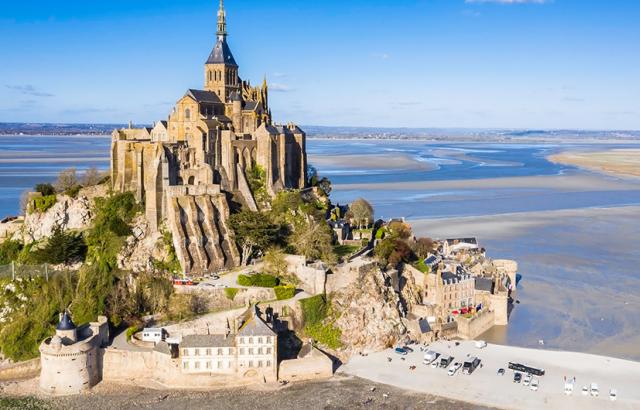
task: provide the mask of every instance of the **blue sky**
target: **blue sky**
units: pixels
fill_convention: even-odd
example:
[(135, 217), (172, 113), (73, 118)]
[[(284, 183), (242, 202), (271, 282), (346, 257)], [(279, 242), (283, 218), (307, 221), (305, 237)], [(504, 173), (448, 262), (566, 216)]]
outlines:
[[(272, 87), (271, 102), (276, 120), (318, 125), (437, 127), (478, 127), (640, 129), (640, 2), (633, 0), (348, 0), (301, 1), (297, 0), (227, 0), (229, 41), (244, 78), (258, 84), (266, 74)], [(0, 16), (0, 121), (149, 123), (166, 117), (173, 103), (189, 88), (202, 87), (202, 66), (214, 42), (217, 0), (91, 1), (66, 0), (61, 2), (35, 0), (2, 4)]]

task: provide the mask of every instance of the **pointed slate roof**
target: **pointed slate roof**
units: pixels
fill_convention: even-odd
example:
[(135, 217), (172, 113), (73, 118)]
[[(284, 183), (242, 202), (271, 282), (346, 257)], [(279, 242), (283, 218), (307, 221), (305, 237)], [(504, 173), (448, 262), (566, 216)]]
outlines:
[(218, 39), (212, 50), (212, 51), (206, 63), (207, 64), (224, 64), (236, 67), (238, 66), (235, 60), (228, 44), (225, 37), (220, 36)]
[(76, 327), (72, 320), (67, 311), (65, 311), (59, 323), (56, 328), (58, 330), (64, 331), (77, 329), (76, 328)]

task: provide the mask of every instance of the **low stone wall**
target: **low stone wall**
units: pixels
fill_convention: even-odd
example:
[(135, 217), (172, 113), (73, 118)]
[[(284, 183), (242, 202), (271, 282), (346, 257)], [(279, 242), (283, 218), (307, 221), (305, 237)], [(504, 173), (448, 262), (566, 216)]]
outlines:
[(5, 367), (0, 368), (0, 381), (9, 381), (27, 379), (37, 377), (40, 373), (41, 367), (41, 363), (40, 358), (36, 358), (28, 361), (16, 363)]
[(493, 327), (495, 323), (495, 313), (492, 311), (485, 310), (470, 318), (459, 317), (456, 321), (458, 325), (458, 337), (462, 339), (471, 340)]
[(279, 379), (289, 381), (298, 381), (313, 380), (329, 378), (333, 377), (333, 362), (329, 357), (315, 348), (314, 347), (312, 353), (305, 357), (291, 360), (285, 360), (280, 363), (279, 372)]
[(288, 272), (295, 275), (301, 282), (299, 286), (305, 291), (310, 294), (320, 294), (325, 292), (326, 270), (318, 266), (307, 265), (305, 256), (293, 255), (287, 255), (286, 259), (288, 266)]
[(238, 288), (238, 291), (233, 300), (231, 300), (227, 297), (225, 289), (204, 289), (193, 286), (181, 286), (175, 288), (177, 293), (188, 293), (197, 295), (205, 299), (209, 310), (214, 311), (234, 309), (248, 306), (262, 300), (275, 300), (276, 296), (274, 290), (270, 288)]

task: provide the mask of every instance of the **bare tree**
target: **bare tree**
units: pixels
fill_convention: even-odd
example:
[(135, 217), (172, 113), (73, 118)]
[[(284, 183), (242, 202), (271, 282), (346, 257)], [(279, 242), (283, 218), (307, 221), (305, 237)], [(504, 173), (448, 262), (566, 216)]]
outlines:
[(26, 215), (28, 210), (29, 204), (29, 198), (30, 194), (29, 190), (26, 190), (21, 193), (20, 198), (20, 211), (22, 215)]
[(64, 192), (72, 188), (78, 184), (77, 172), (75, 167), (73, 167), (68, 169), (64, 170), (59, 173), (58, 178), (54, 185), (58, 192)]
[(83, 186), (87, 187), (94, 186), (99, 184), (103, 177), (103, 174), (95, 167), (91, 167), (85, 171), (83, 179)]

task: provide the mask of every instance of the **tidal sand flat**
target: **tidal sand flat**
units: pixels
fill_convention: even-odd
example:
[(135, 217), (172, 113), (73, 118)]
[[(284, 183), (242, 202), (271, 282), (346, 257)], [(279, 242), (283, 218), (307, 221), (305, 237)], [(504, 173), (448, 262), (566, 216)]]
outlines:
[(329, 155), (334, 152), (394, 150), (430, 160), (438, 165), (437, 169), (424, 172), (399, 167), (380, 174), (369, 175), (364, 167), (360, 175), (332, 174), (334, 200), (343, 204), (361, 196), (368, 199), (374, 204), (377, 217), (407, 217), (417, 234), (439, 238), (477, 236), (481, 244), (494, 256), (517, 260), (522, 277), (509, 326), (495, 329), (484, 337), (499, 343), (525, 347), (537, 347), (540, 339), (544, 340), (544, 348), (595, 353), (640, 361), (640, 320), (637, 314), (640, 309), (640, 279), (636, 267), (640, 265), (640, 254), (633, 238), (640, 238), (640, 182), (634, 178), (620, 178), (546, 160), (554, 152), (587, 150), (600, 151), (617, 148), (615, 144), (584, 145), (518, 144), (438, 144), (398, 142), (378, 145), (342, 141), (311, 146), (310, 162), (314, 161), (314, 151)]
[(558, 154), (549, 156), (550, 161), (563, 164), (581, 167), (595, 171), (604, 172), (622, 176), (640, 176), (640, 149), (614, 149), (612, 150), (593, 152), (565, 152)]
[(640, 319), (637, 314), (640, 310), (640, 278), (634, 267), (640, 265), (640, 255), (630, 238), (640, 238), (640, 206), (593, 209), (578, 209), (544, 212), (522, 213), (459, 218), (430, 219), (410, 221), (416, 233), (439, 237), (478, 236), (491, 255), (505, 255), (518, 261), (523, 278), (518, 289), (517, 298), (520, 302), (512, 312), (509, 326), (495, 328), (481, 337), (494, 342), (520, 346), (537, 347), (539, 340), (543, 340), (545, 349), (574, 350), (640, 360)]
[[(419, 409), (446, 410), (450, 409), (475, 410), (489, 408), (428, 394), (408, 391), (403, 389), (355, 377), (343, 377), (339, 376), (327, 381), (291, 384), (283, 388), (247, 388), (240, 390), (192, 391), (166, 391), (101, 383), (88, 394), (66, 397), (37, 399), (31, 398), (19, 398), (0, 400), (0, 407), (13, 410), (38, 409), (84, 410), (90, 408), (96, 410), (106, 410), (119, 409), (126, 410), (143, 409), (166, 410), (182, 409), (197, 410), (212, 409), (241, 410), (259, 408), (265, 410), (332, 409)], [(2, 386), (0, 383), (0, 396), (22, 396), (19, 392), (30, 387), (35, 381), (29, 381)]]
[[(543, 351), (539, 350), (489, 344), (485, 349), (476, 349), (473, 342), (462, 342), (458, 347), (450, 342), (435, 342), (429, 348), (441, 354), (453, 356), (455, 362), (463, 362), (470, 356), (476, 356), (482, 360), (482, 367), (477, 368), (471, 375), (464, 375), (460, 369), (454, 376), (449, 376), (446, 369), (434, 368), (422, 364), (423, 353), (417, 350), (407, 355), (404, 361), (391, 350), (354, 358), (342, 369), (345, 373), (367, 378), (379, 383), (384, 383), (418, 392), (436, 394), (453, 399), (463, 399), (479, 405), (490, 406), (507, 409), (601, 409), (605, 408), (626, 409), (637, 409), (640, 405), (640, 393), (635, 382), (640, 378), (640, 363), (581, 353)], [(513, 372), (507, 368), (510, 361), (542, 369), (546, 372), (544, 376), (535, 377), (539, 380), (539, 389), (534, 391), (522, 383), (513, 383)], [(590, 385), (597, 382), (600, 396), (595, 397), (580, 394), (582, 387)], [(564, 377), (576, 380), (573, 393), (569, 396), (564, 393)], [(614, 404), (609, 397), (609, 389), (616, 389), (619, 397)], [(507, 370), (503, 376), (497, 374), (499, 367)], [(416, 366), (415, 370), (410, 370), (409, 366)]]

